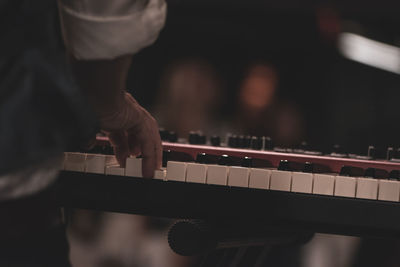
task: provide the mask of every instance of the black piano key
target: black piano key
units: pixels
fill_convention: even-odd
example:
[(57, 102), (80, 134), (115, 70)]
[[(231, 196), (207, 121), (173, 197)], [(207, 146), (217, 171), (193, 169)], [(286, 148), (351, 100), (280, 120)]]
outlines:
[(196, 157), (196, 161), (197, 163), (206, 164), (207, 162), (207, 154), (205, 153), (198, 153)]
[(364, 177), (368, 177), (375, 178), (375, 168), (368, 168), (365, 170)]
[(168, 150), (164, 150), (163, 153), (163, 167), (166, 167), (168, 161), (174, 161), (189, 162), (193, 162), (195, 161), (191, 155), (183, 152), (180, 152)]
[(309, 173), (313, 173), (314, 171), (314, 164), (309, 162), (306, 162), (304, 165), (303, 172)]
[(278, 166), (278, 170), (289, 171), (295, 171), (302, 172), (304, 169), (304, 163), (295, 162), (286, 160), (281, 160)]
[(340, 175), (342, 176), (346, 176), (359, 177), (364, 175), (364, 170), (361, 168), (349, 166), (344, 166), (341, 168)]
[(382, 169), (374, 168), (368, 168), (365, 170), (364, 177), (368, 177), (375, 178), (384, 179), (388, 178), (389, 175), (388, 172)]
[(283, 171), (289, 171), (291, 170), (289, 165), (289, 161), (287, 160), (281, 160), (277, 169)]
[(218, 164), (219, 165), (231, 166), (232, 164), (232, 159), (227, 155), (221, 155), (219, 159)]
[(252, 162), (254, 160), (250, 157), (245, 157), (242, 159), (241, 166), (244, 167), (252, 167)]
[(218, 164), (220, 157), (220, 156), (204, 153), (198, 153), (196, 157), (196, 161), (197, 163), (206, 164)]
[(167, 167), (167, 163), (169, 158), (170, 153), (171, 155), (171, 150), (164, 150), (163, 153), (162, 161), (162, 165), (163, 167)]
[(388, 178), (388, 179), (393, 180), (398, 180), (399, 182), (400, 178), (400, 171), (398, 170), (393, 170), (389, 173)]
[(102, 154), (109, 155), (114, 155), (114, 148), (111, 146), (103, 146), (102, 153)]
[(83, 149), (82, 153), (98, 154), (102, 154), (103, 152), (103, 146), (99, 145), (95, 145), (94, 147), (87, 149)]
[(269, 161), (265, 159), (253, 158), (252, 159), (252, 167), (255, 168), (272, 168), (274, 167), (272, 163)]

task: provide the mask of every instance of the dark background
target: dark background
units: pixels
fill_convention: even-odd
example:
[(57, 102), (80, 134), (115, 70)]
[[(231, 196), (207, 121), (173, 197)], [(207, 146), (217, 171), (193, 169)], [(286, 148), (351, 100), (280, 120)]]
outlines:
[(273, 65), (279, 73), (279, 84), (277, 93), (279, 98), (295, 103), (305, 118), (305, 139), (315, 148), (328, 152), (334, 144), (340, 144), (349, 152), (365, 154), (368, 145), (372, 144), (384, 149), (389, 145), (400, 146), (400, 129), (398, 125), (400, 114), (398, 104), (400, 93), (400, 76), (345, 59), (338, 51), (335, 40), (329, 39), (321, 29), (319, 21), (327, 14), (336, 18), (340, 31), (355, 32), (367, 37), (394, 45), (400, 45), (400, 19), (398, 5), (391, 2), (367, 3), (360, 1), (349, 4), (336, 2), (272, 1), (189, 1), (168, 1), (168, 13), (166, 25), (156, 43), (135, 56), (129, 81), (129, 86), (138, 100), (146, 107), (152, 110), (156, 104), (154, 96), (161, 90), (160, 77), (170, 63), (183, 58), (195, 57), (203, 59), (213, 65), (224, 81), (223, 98), (219, 106), (219, 112), (223, 118), (229, 119), (235, 112), (236, 104), (235, 99), (239, 85), (246, 67), (253, 62), (266, 61)]

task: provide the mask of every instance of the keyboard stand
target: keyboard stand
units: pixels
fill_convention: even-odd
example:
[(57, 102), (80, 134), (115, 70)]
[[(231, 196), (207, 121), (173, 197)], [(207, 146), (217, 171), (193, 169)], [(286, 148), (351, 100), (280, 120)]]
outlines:
[(214, 185), (178, 182), (120, 176), (62, 171), (55, 187), (55, 194), (59, 205), (65, 207), (137, 214), (150, 216), (183, 219), (222, 220), (236, 221), (244, 218), (274, 227), (279, 227), (293, 231), (324, 233), (368, 237), (400, 239), (400, 203), (331, 196), (326, 196), (278, 191), (230, 187)]

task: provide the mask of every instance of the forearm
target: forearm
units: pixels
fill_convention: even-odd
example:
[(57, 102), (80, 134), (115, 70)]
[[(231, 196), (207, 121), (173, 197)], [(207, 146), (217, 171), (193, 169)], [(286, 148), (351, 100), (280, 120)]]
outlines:
[(128, 55), (122, 56), (115, 59), (107, 60), (78, 60), (70, 54), (69, 59), (72, 71), (78, 84), (92, 106), (94, 110), (100, 118), (109, 115), (118, 110), (120, 105), (123, 101), (124, 94), (126, 87), (126, 81), (131, 61), (132, 56)]
[(166, 3), (162, 0), (135, 1), (131, 0), (86, 0), (58, 0), (63, 37), (70, 60), (70, 64), (77, 83), (98, 115), (101, 128), (107, 132), (115, 151), (116, 157), (121, 166), (125, 166), (125, 161), (128, 156), (141, 154), (143, 158), (142, 164), (143, 176), (152, 178), (155, 168), (161, 167), (162, 147), (157, 124), (153, 117), (142, 107), (135, 100), (126, 90), (126, 80), (131, 60), (131, 56), (155, 41), (165, 21), (166, 11)]

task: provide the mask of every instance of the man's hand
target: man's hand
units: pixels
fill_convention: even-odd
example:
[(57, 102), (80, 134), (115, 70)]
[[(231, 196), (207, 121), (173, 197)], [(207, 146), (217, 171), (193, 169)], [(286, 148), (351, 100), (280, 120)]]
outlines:
[(143, 155), (142, 170), (144, 177), (153, 177), (155, 169), (161, 168), (162, 156), (162, 147), (157, 124), (155, 120), (144, 108), (140, 106), (132, 96), (123, 89), (126, 88), (126, 79), (129, 67), (131, 63), (131, 56), (127, 55), (111, 60), (78, 60), (70, 55), (70, 61), (73, 72), (76, 79), (99, 118), (102, 130), (106, 131), (113, 146), (119, 164), (124, 167), (128, 155)]
[(125, 167), (126, 158), (132, 155), (137, 156), (142, 154), (143, 160), (142, 165), (143, 177), (153, 177), (155, 169), (159, 169), (161, 167), (162, 157), (162, 146), (157, 123), (153, 117), (142, 107), (141, 107), (129, 93), (124, 92), (119, 109), (114, 113), (100, 118), (101, 126), (106, 132), (114, 149), (117, 160), (122, 167)]

